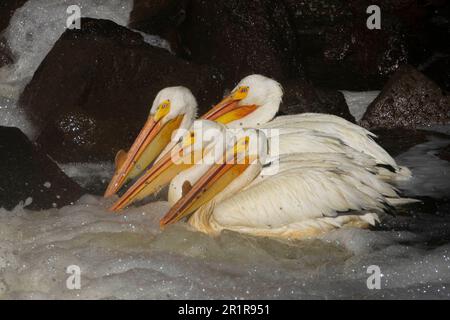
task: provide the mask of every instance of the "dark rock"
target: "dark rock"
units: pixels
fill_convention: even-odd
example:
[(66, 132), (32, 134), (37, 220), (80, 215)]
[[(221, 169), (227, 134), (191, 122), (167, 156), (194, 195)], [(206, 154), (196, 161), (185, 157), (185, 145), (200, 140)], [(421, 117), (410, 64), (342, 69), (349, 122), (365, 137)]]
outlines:
[[(405, 38), (405, 29), (399, 18), (393, 14), (388, 1), (361, 1), (323, 0), (286, 0), (285, 2), (294, 25), (299, 45), (300, 53), (306, 76), (316, 85), (338, 89), (357, 90), (371, 90), (381, 88), (388, 76), (397, 69), (398, 65), (408, 60), (408, 50)], [(382, 21), (381, 30), (369, 30), (366, 26), (366, 21), (368, 17), (366, 10), (369, 5), (378, 3), (381, 7)]]
[(187, 0), (134, 0), (134, 5), (130, 17), (129, 27), (150, 34), (158, 35), (167, 40), (170, 44), (173, 51), (178, 52), (182, 52), (181, 47), (178, 29), (181, 23), (185, 20)]
[(80, 187), (63, 173), (55, 163), (46, 155), (32, 144), (20, 130), (16, 128), (6, 127), (0, 127), (0, 206), (9, 210), (13, 209), (16, 205), (30, 197), (32, 198), (32, 203), (26, 208), (36, 210), (47, 209), (55, 206), (60, 207), (75, 201), (84, 193), (81, 187)]
[(426, 7), (425, 19), (421, 20), (421, 23), (416, 23), (416, 37), (412, 36), (412, 41), (416, 42), (418, 47), (431, 53), (428, 57), (437, 52), (448, 54), (450, 54), (450, 1), (444, 0), (431, 0), (427, 1), (422, 1), (422, 7)]
[(450, 122), (450, 96), (443, 95), (442, 91), (437, 85), (411, 66), (402, 66), (390, 79), (379, 95), (369, 106), (360, 123), (366, 127), (373, 128), (384, 127), (382, 128), (403, 127), (407, 127), (412, 128), (434, 124), (444, 124)]
[(290, 78), (297, 78), (301, 71), (300, 65), (297, 58), (297, 45), (296, 36), (293, 31), (286, 8), (282, 2), (269, 0), (241, 1), (237, 0), (217, 1), (191, 0), (187, 9), (186, 20), (181, 26), (181, 31), (183, 43), (186, 47), (186, 56), (196, 62), (210, 64), (218, 67), (224, 75), (225, 83), (228, 88), (245, 76), (254, 73), (263, 74), (281, 81)]
[(435, 60), (428, 65), (423, 71), (423, 73), (435, 82), (442, 88), (449, 93), (450, 91), (450, 55), (448, 56), (440, 57)]
[(296, 80), (283, 83), (283, 100), (280, 109), (280, 114), (295, 114), (309, 112), (334, 114), (355, 123), (354, 117), (351, 114), (342, 93), (337, 91), (332, 90), (315, 88), (313, 85), (303, 80)]
[(209, 67), (196, 65), (179, 59), (163, 49), (153, 47), (143, 41), (142, 36), (107, 20), (82, 19), (82, 30), (67, 30), (56, 43), (42, 63), (21, 95), (20, 103), (41, 133), (37, 141), (52, 158), (60, 162), (112, 160), (119, 149), (128, 149), (147, 118), (152, 103), (157, 92), (167, 86), (183, 85), (191, 89), (202, 109), (198, 112), (203, 112), (222, 97), (223, 93), (219, 74)]

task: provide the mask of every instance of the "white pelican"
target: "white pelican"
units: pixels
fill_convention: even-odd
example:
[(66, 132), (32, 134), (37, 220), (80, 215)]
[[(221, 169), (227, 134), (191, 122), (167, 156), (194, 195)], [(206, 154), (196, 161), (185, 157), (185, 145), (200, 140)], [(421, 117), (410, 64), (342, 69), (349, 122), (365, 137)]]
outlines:
[[(273, 163), (266, 163), (268, 152), (268, 145), (266, 137), (260, 130), (246, 129), (233, 145), (225, 144), (226, 152), (220, 153), (221, 147), (217, 149), (222, 157), (222, 161), (217, 161), (213, 164), (195, 164), (188, 168), (178, 168), (182, 171), (171, 181), (169, 189), (169, 201), (171, 208), (161, 221), (161, 227), (175, 222), (191, 214), (188, 223), (197, 230), (214, 235), (225, 229), (256, 235), (297, 238), (313, 236), (332, 229), (345, 226), (365, 227), (378, 221), (378, 214), (388, 210), (393, 206), (414, 201), (399, 197), (394, 187), (381, 179), (377, 173), (378, 168), (373, 158), (356, 151), (352, 155), (340, 153), (292, 153), (281, 147), (277, 174), (266, 174), (273, 172)], [(183, 139), (184, 148), (202, 136), (191, 133)], [(205, 141), (205, 145), (209, 150), (213, 150), (214, 141)], [(208, 127), (220, 126), (209, 122)]]
[[(379, 172), (386, 179), (393, 180), (410, 177), (410, 171), (406, 168), (398, 166), (392, 157), (371, 138), (375, 136), (370, 132), (342, 118), (332, 115), (308, 113), (274, 118), (279, 108), (282, 98), (283, 92), (280, 84), (274, 80), (260, 75), (252, 75), (243, 79), (229, 95), (201, 118), (212, 120), (225, 124), (230, 128), (246, 128), (253, 127), (263, 129), (278, 128), (278, 135), (284, 138), (279, 140), (287, 152), (328, 152), (349, 154), (348, 153), (360, 152), (370, 156), (380, 165), (388, 166), (394, 173), (380, 167)], [(175, 171), (170, 174), (166, 171), (164, 176), (158, 178), (158, 174), (170, 165), (169, 147), (161, 155), (152, 167), (113, 205), (112, 210), (118, 210), (136, 200), (141, 199), (157, 191), (170, 182)], [(175, 141), (169, 146), (172, 148)]]
[[(135, 178), (145, 170), (153, 161), (158, 160), (171, 151), (171, 150), (184, 132), (191, 127), (192, 123), (195, 119), (197, 110), (197, 103), (195, 98), (189, 89), (181, 86), (176, 87), (169, 87), (161, 90), (155, 98), (147, 121), (128, 152), (121, 150), (117, 153), (115, 161), (116, 166), (116, 170), (103, 196), (108, 197), (116, 193), (126, 182)], [(202, 119), (216, 120), (220, 122), (224, 123), (238, 117), (243, 117), (249, 113), (254, 111), (255, 106), (243, 106), (232, 108), (232, 104), (227, 106), (220, 104), (220, 113), (214, 114), (205, 114)], [(237, 99), (241, 96), (241, 92), (237, 92), (230, 98)]]
[[(204, 163), (207, 158), (217, 153), (216, 149), (221, 146), (216, 142), (227, 134), (224, 126), (208, 120), (196, 120), (189, 132), (185, 132), (185, 136), (167, 153), (150, 167), (113, 205), (110, 210), (114, 211), (122, 209), (131, 203), (144, 198), (158, 191), (169, 183), (178, 173), (191, 167), (195, 164), (200, 162)], [(205, 130), (202, 132), (209, 132), (206, 136), (197, 137), (196, 129)], [(205, 165), (198, 165), (196, 171), (207, 166)], [(193, 144), (194, 141), (201, 142), (201, 145)], [(194, 145), (196, 150), (191, 150)]]
[(197, 102), (190, 90), (184, 87), (168, 87), (160, 91), (154, 100), (148, 119), (128, 152), (121, 150), (117, 153), (115, 161), (116, 166), (116, 170), (105, 192), (105, 197), (113, 195), (128, 181), (138, 176), (151, 163), (162, 153), (166, 153), (179, 137), (179, 134), (184, 134), (184, 130), (176, 130), (181, 128), (186, 130), (190, 128), (195, 117), (197, 108)]
[[(398, 172), (398, 178), (410, 176), (410, 171), (397, 165), (394, 159), (372, 139), (375, 135), (369, 131), (340, 117), (334, 115), (315, 113), (306, 113), (295, 115), (282, 116), (274, 118), (279, 109), (283, 93), (281, 85), (274, 80), (261, 75), (256, 74), (248, 76), (241, 80), (229, 96), (225, 98), (205, 115), (204, 119), (214, 120), (225, 124), (230, 128), (254, 128), (271, 129), (276, 128), (280, 130), (280, 134), (294, 134), (296, 129), (310, 129), (319, 134), (324, 133), (340, 139), (344, 144), (356, 150), (372, 156), (380, 165), (389, 165)], [(315, 152), (314, 148), (302, 151)], [(293, 150), (299, 151), (296, 145)]]

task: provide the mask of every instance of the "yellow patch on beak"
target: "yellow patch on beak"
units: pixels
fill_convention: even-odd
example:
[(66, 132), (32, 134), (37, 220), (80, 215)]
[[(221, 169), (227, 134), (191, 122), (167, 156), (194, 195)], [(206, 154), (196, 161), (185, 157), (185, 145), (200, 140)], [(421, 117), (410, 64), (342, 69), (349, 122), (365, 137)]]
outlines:
[(170, 100), (165, 100), (159, 105), (156, 112), (154, 116), (154, 120), (157, 121), (158, 121), (168, 114), (170, 111), (170, 107), (171, 105)]
[(249, 87), (247, 86), (241, 86), (232, 94), (232, 98), (235, 100), (242, 100), (247, 97), (249, 91)]
[(222, 115), (218, 117), (215, 121), (223, 124), (227, 124), (233, 121), (235, 121), (243, 118), (251, 113), (257, 109), (257, 105), (243, 105), (245, 106), (241, 106), (237, 107), (233, 110)]

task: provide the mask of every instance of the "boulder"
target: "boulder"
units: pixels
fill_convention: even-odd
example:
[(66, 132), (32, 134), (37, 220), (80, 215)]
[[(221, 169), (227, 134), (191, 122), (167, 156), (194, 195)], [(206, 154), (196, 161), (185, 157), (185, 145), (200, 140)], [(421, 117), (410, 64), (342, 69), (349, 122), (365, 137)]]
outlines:
[(366, 4), (365, 1), (319, 0), (306, 1), (287, 0), (286, 5), (294, 26), (299, 45), (299, 53), (308, 79), (312, 80), (315, 85), (338, 89), (355, 90), (373, 90), (380, 89), (387, 78), (402, 63), (408, 61), (408, 51), (407, 44), (404, 38), (405, 28), (398, 18), (393, 15), (382, 4), (382, 30), (369, 30), (366, 26), (366, 20), (369, 16), (366, 12), (367, 7), (375, 1)]
[(445, 96), (440, 88), (433, 82), (424, 75), (411, 66), (405, 65), (400, 68), (389, 80), (379, 95), (369, 106), (361, 121), (361, 125), (370, 128), (381, 128), (406, 127), (413, 128), (435, 124), (444, 124), (450, 122), (450, 96)]
[(82, 188), (65, 175), (51, 159), (28, 140), (26, 136), (17, 128), (7, 127), (0, 127), (0, 206), (8, 210), (12, 209), (21, 202), (28, 204), (27, 209), (39, 210), (67, 205), (77, 200), (84, 192)]
[(207, 63), (218, 67), (224, 75), (225, 85), (229, 88), (245, 76), (255, 73), (263, 74), (281, 81), (286, 79), (298, 77), (301, 73), (301, 68), (297, 55), (297, 41), (289, 19), (289, 15), (283, 2), (268, 0), (242, 1), (238, 0), (216, 1), (191, 0), (187, 9), (185, 22), (180, 26), (182, 42), (185, 47), (185, 55), (190, 59), (198, 63)]
[(283, 92), (284, 90), (283, 100), (279, 112), (286, 115), (303, 113), (308, 112), (333, 114), (342, 117), (352, 122), (356, 122), (350, 112), (345, 99), (342, 93), (337, 91), (328, 89), (316, 88), (309, 82), (301, 80), (283, 82)]
[(191, 89), (202, 109), (198, 112), (203, 112), (222, 97), (223, 93), (220, 74), (210, 67), (198, 65), (179, 59), (165, 50), (147, 44), (139, 33), (133, 32), (110, 21), (85, 18), (81, 22), (83, 27), (79, 30), (66, 30), (43, 61), (22, 94), (19, 103), (40, 132), (37, 142), (52, 158), (59, 162), (79, 162), (112, 160), (119, 149), (128, 149), (145, 122), (157, 92), (165, 87), (183, 85)]

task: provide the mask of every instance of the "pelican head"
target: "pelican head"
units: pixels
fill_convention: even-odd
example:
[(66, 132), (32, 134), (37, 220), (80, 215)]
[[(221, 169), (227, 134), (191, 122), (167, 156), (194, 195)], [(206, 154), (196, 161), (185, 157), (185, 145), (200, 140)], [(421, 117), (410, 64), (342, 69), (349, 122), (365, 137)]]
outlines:
[(168, 150), (179, 140), (182, 130), (189, 128), (194, 120), (197, 108), (197, 103), (195, 98), (188, 88), (180, 87), (169, 87), (162, 90), (158, 93), (154, 101), (148, 118), (144, 126), (128, 152), (121, 150), (117, 153), (115, 161), (116, 165), (116, 171), (105, 193), (105, 197), (113, 195), (128, 181), (136, 177), (163, 152)]
[(158, 191), (165, 186), (179, 173), (196, 165), (200, 167), (206, 168), (208, 164), (215, 162), (218, 157), (222, 156), (226, 146), (226, 131), (224, 125), (212, 121), (204, 120), (196, 120), (189, 130), (184, 130), (183, 135), (169, 152), (164, 155), (139, 178), (120, 198), (111, 208), (113, 212), (121, 209), (136, 201), (144, 198)]
[(215, 158), (215, 163), (203, 165), (196, 165), (178, 174), (172, 181), (169, 188), (169, 203), (172, 207), (167, 214), (161, 219), (160, 223), (161, 227), (174, 223), (187, 216), (193, 213), (202, 206), (211, 201), (219, 201), (237, 192), (252, 182), (262, 169), (262, 165), (265, 163), (267, 154), (267, 139), (262, 131), (251, 129), (236, 131), (231, 138), (228, 134), (225, 151), (220, 157)]
[(244, 77), (232, 91), (231, 94), (226, 97), (218, 104), (201, 118), (217, 121), (224, 124), (231, 128), (244, 128), (255, 127), (268, 122), (274, 118), (279, 108), (282, 98), (283, 93), (282, 86), (276, 81), (270, 78), (256, 74)]

